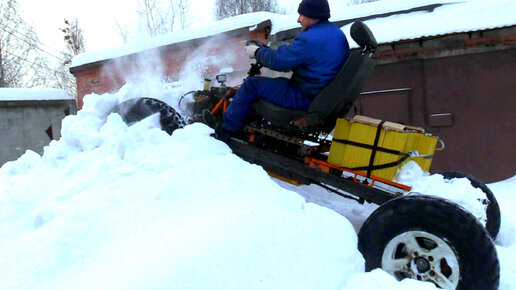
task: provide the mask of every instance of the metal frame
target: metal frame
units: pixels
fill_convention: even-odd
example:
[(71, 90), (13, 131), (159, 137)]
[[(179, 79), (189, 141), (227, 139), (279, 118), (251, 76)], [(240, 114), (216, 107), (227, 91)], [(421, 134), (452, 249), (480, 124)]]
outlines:
[[(400, 192), (388, 192), (364, 183), (356, 178), (347, 178), (332, 174), (306, 164), (302, 161), (296, 160), (277, 153), (258, 148), (251, 144), (248, 144), (239, 140), (233, 139), (228, 142), (228, 146), (232, 149), (234, 154), (249, 162), (257, 164), (261, 166), (266, 170), (287, 179), (293, 180), (302, 184), (324, 184), (353, 195), (359, 198), (357, 201), (361, 202), (366, 201), (380, 205), (394, 198), (401, 196), (404, 190), (400, 188)], [(336, 194), (349, 198), (346, 194), (341, 192), (332, 190)], [(329, 170), (334, 169), (338, 168), (329, 168)]]

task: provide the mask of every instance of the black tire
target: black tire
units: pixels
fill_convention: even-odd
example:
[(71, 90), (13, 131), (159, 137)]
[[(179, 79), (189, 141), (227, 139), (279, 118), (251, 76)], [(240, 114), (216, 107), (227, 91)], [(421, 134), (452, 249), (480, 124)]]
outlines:
[(460, 172), (448, 171), (438, 172), (438, 174), (442, 174), (445, 179), (462, 178), (468, 178), (474, 188), (478, 188), (482, 190), (485, 194), (489, 202), (486, 211), (487, 222), (486, 223), (486, 228), (493, 240), (495, 240), (498, 233), (500, 229), (501, 222), (501, 218), (500, 209), (496, 199), (494, 195), (490, 189), (479, 179), (469, 174), (464, 173)]
[(412, 278), (432, 282), (438, 286), (460, 289), (497, 289), (499, 282), (499, 263), (494, 244), (484, 227), (478, 222), (474, 216), (457, 205), (440, 198), (425, 196), (415, 195), (397, 198), (387, 202), (381, 206), (366, 220), (359, 233), (359, 248), (365, 259), (367, 272), (376, 268), (382, 268), (399, 279)]
[(124, 121), (129, 124), (139, 121), (155, 113), (160, 113), (160, 121), (161, 129), (170, 134), (176, 129), (184, 127), (186, 123), (183, 119), (174, 109), (164, 102), (153, 98), (137, 98), (120, 103), (115, 110), (116, 113), (120, 114)]

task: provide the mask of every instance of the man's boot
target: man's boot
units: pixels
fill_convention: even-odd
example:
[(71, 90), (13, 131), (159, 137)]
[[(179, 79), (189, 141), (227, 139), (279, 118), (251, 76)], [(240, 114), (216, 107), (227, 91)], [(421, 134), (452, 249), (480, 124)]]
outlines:
[(202, 112), (202, 116), (205, 124), (212, 128), (212, 129), (216, 129), (220, 125), (215, 118), (211, 113), (211, 111), (207, 109), (204, 109)]
[(232, 132), (225, 129), (220, 126), (219, 127), (215, 129), (214, 137), (219, 140), (225, 143), (228, 143), (231, 139)]

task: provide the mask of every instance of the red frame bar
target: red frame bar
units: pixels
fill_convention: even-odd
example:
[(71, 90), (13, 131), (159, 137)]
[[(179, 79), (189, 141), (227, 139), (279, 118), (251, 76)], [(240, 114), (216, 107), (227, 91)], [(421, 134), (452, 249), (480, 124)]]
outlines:
[(362, 184), (357, 178), (357, 176), (361, 176), (372, 180), (371, 184), (366, 185), (369, 187), (373, 187), (376, 181), (387, 184), (394, 187), (402, 189), (406, 191), (410, 191), (411, 187), (399, 183), (372, 175), (369, 178), (365, 173), (338, 166), (327, 162), (310, 157), (305, 157), (305, 163), (311, 167), (320, 169), (324, 172), (329, 173), (330, 169), (335, 169), (341, 171), (345, 171), (354, 174), (354, 182)]

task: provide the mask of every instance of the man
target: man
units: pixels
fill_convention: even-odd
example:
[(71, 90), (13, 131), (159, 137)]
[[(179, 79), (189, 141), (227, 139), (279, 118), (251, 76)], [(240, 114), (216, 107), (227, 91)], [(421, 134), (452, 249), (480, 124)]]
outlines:
[(259, 47), (253, 44), (248, 45), (245, 49), (248, 56), (256, 59), (265, 66), (273, 70), (286, 72), (291, 70), (293, 74), (290, 79), (282, 78), (248, 77), (239, 89), (224, 115), (224, 120), (221, 127), (216, 129), (216, 137), (224, 141), (229, 140), (231, 134), (241, 128), (246, 117), (250, 112), (252, 103), (258, 99), (263, 99), (276, 105), (290, 109), (307, 111), (313, 99), (337, 74), (349, 55), (349, 45), (343, 32), (333, 24), (329, 22), (330, 12), (327, 0), (303, 0), (300, 4), (298, 10), (299, 16), (297, 22), (301, 24), (302, 31), (290, 45), (281, 45), (277, 50), (266, 47)]

